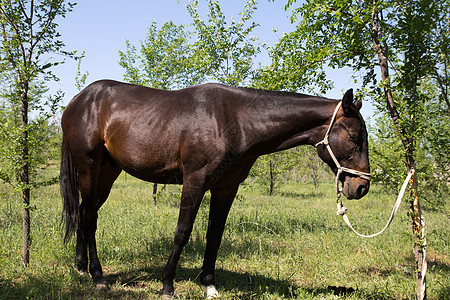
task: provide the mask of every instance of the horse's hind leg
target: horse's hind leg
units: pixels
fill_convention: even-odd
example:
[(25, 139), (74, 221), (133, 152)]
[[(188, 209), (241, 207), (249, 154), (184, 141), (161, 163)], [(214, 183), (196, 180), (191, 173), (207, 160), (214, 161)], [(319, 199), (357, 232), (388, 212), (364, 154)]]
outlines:
[(105, 153), (102, 163), (98, 179), (97, 194), (98, 201), (97, 210), (101, 207), (108, 197), (111, 190), (113, 184), (117, 178), (120, 174), (122, 170), (110, 157), (108, 153)]
[(80, 206), (80, 223), (77, 232), (77, 243), (76, 250), (77, 252), (78, 268), (84, 272), (87, 268), (87, 253), (89, 249), (89, 271), (95, 284), (99, 287), (103, 287), (106, 283), (102, 272), (102, 268), (98, 258), (95, 235), (97, 226), (98, 210), (105, 201), (109, 194), (112, 184), (120, 173), (120, 169), (111, 161), (106, 159), (102, 148), (95, 157), (86, 164), (84, 168), (79, 169), (80, 192), (83, 200)]
[(221, 241), (227, 217), (233, 201), (238, 189), (238, 185), (229, 188), (215, 189), (211, 189), (211, 198), (207, 236), (207, 241), (201, 275), (200, 278), (201, 283), (204, 287), (208, 299), (215, 298), (219, 296), (215, 287), (215, 275), (214, 273), (216, 260), (218, 251)]
[[(87, 273), (88, 271), (88, 262), (87, 245), (85, 240), (83, 236), (83, 232), (80, 225), (77, 229), (76, 240), (76, 261), (77, 259), (76, 267), (79, 272), (83, 273)], [(80, 215), (82, 215), (81, 211), (80, 210)], [(81, 210), (82, 206), (80, 206)]]

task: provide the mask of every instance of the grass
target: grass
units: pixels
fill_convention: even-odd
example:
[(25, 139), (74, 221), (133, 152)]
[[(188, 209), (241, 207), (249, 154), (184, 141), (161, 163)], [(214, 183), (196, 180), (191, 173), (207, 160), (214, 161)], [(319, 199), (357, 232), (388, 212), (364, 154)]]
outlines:
[[(217, 263), (217, 288), (224, 299), (414, 299), (415, 287), (414, 262), (410, 221), (407, 215), (408, 205), (404, 202), (390, 228), (381, 236), (371, 239), (362, 239), (350, 232), (341, 218), (335, 215), (335, 199), (333, 182), (321, 184), (319, 194), (315, 195), (313, 186), (308, 184), (287, 183), (276, 196), (266, 196), (261, 186), (247, 184), (242, 185), (229, 216)], [(89, 278), (74, 270), (74, 240), (66, 248), (62, 243), (61, 212), (62, 203), (57, 185), (35, 191), (33, 198), (31, 260), (30, 266), (26, 268), (21, 265), (21, 211), (13, 194), (5, 185), (0, 185), (0, 299), (40, 298), (61, 299), (87, 298), (100, 299), (157, 299), (161, 285), (161, 271), (171, 250), (173, 235), (178, 215), (177, 205), (180, 193), (179, 186), (168, 186), (159, 195), (157, 205), (153, 204), (150, 184), (122, 174), (116, 183), (108, 200), (99, 212), (97, 236), (99, 254), (109, 289), (102, 291), (95, 290)], [(450, 299), (450, 260), (449, 255), (450, 229), (448, 217), (436, 212), (426, 212), (428, 251), (428, 265), (427, 282), (429, 299)], [(203, 295), (198, 281), (205, 244), (209, 196), (207, 194), (198, 215), (191, 238), (180, 259), (175, 284), (175, 299), (202, 299)], [(374, 184), (367, 198), (357, 201), (344, 200), (355, 228), (364, 233), (372, 233), (381, 229), (389, 217), (396, 196), (387, 194)]]

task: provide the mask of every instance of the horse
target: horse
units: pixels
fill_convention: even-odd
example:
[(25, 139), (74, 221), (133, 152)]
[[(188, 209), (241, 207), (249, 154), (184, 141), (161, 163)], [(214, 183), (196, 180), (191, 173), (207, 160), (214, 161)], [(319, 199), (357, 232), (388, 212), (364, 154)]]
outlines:
[(360, 112), (361, 100), (354, 101), (352, 89), (348, 90), (340, 101), (304, 94), (225, 86), (220, 84), (209, 83), (172, 91), (162, 90), (108, 80), (101, 80), (91, 84), (74, 97), (64, 110), (61, 120), (63, 135), (61, 155), (60, 183), (65, 221), (65, 243), (76, 231), (76, 268), (83, 272), (89, 272), (95, 285), (100, 288), (106, 287), (96, 245), (97, 212), (106, 200), (114, 182), (122, 170), (140, 179), (150, 182), (168, 184), (182, 184), (182, 190), (179, 213), (172, 250), (168, 260), (162, 271), (162, 295), (169, 297), (174, 291), (175, 270), (183, 248), (189, 240), (194, 221), (205, 192), (209, 190), (211, 195), (206, 247), (200, 279), (210, 299), (218, 296), (215, 286), (215, 264), (227, 217), (240, 183), (246, 179), (252, 166), (259, 156), (306, 144), (316, 146), (319, 157), (333, 170), (342, 186), (342, 192), (348, 199), (359, 199), (368, 192), (371, 178), (359, 175), (369, 173), (367, 130)]

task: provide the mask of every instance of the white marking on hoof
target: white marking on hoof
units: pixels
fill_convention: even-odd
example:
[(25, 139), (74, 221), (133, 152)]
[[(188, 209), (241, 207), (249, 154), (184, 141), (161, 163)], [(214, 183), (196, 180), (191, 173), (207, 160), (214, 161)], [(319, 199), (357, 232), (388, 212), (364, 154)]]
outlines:
[(168, 294), (164, 294), (160, 295), (160, 298), (164, 300), (170, 300), (172, 299), (172, 295)]
[(81, 276), (85, 276), (88, 277), (89, 275), (90, 274), (86, 271), (82, 271), (76, 268), (74, 268), (77, 273)]
[(210, 285), (208, 286), (203, 286), (204, 291), (208, 300), (211, 299), (216, 299), (220, 298), (220, 296), (214, 285)]
[(106, 283), (97, 283), (95, 286), (97, 290), (106, 290), (108, 287)]

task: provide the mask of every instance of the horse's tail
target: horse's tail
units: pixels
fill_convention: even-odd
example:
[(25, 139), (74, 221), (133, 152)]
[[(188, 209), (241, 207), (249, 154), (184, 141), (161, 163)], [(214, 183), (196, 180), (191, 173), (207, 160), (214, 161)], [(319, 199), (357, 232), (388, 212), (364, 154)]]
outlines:
[(62, 216), (64, 221), (65, 218), (65, 233), (64, 242), (67, 243), (70, 239), (77, 228), (79, 217), (79, 186), (77, 170), (73, 164), (70, 154), (64, 139), (62, 140), (61, 153), (60, 178), (60, 188), (63, 201), (63, 209)]

